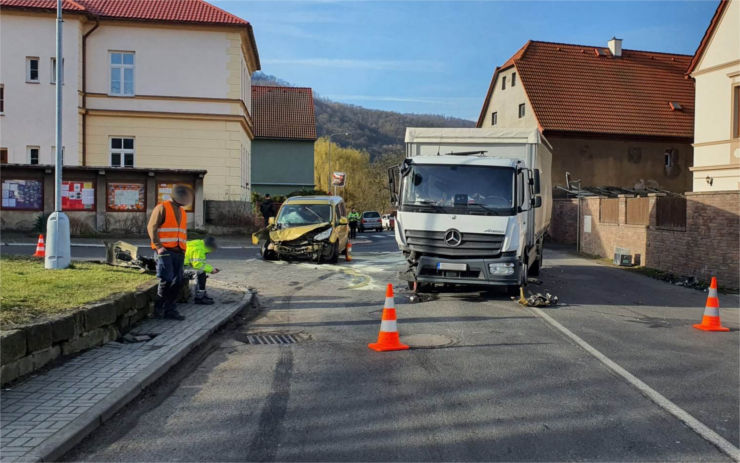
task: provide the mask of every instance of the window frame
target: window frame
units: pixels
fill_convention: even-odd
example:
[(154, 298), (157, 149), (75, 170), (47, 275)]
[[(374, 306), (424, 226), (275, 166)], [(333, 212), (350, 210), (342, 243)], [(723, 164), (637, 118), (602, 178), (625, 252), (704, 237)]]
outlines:
[(731, 87), (731, 112), (732, 110), (731, 119), (731, 139), (740, 139), (740, 84), (736, 84)]
[(4, 147), (0, 147), (0, 164), (8, 164), (9, 155), (9, 151), (8, 148)]
[[(134, 51), (112, 50), (108, 50), (108, 69), (109, 73), (108, 78), (108, 95), (118, 97), (132, 97), (136, 95), (136, 54)], [(131, 94), (125, 92), (125, 81), (124, 77), (125, 73), (125, 69), (131, 69), (132, 71)], [(119, 73), (120, 81), (119, 93), (113, 93), (112, 82), (114, 67)], [(123, 55), (127, 55), (129, 54), (133, 56), (133, 64), (123, 64)], [(121, 54), (121, 64), (112, 64), (112, 56), (115, 54)]]
[(513, 72), (511, 76), (511, 87), (515, 87), (516, 85), (517, 72)]
[[(40, 146), (34, 145), (27, 145), (26, 148), (27, 157), (28, 161), (28, 164), (32, 165), (36, 165), (40, 164)], [(36, 149), (36, 161), (34, 164), (33, 160), (32, 151)]]
[[(26, 78), (25, 83), (32, 83), (36, 84), (40, 83), (40, 58), (36, 56), (26, 56)], [(36, 63), (36, 79), (32, 79), (31, 76), (32, 69), (31, 68), (31, 64), (34, 60)]]
[[(134, 136), (120, 136), (116, 135), (114, 136), (109, 136), (109, 142), (108, 146), (109, 150), (109, 164), (111, 168), (135, 168), (135, 149), (136, 145)], [(121, 139), (121, 148), (113, 148), (113, 139)], [(119, 165), (113, 165), (113, 157), (114, 153), (120, 155), (119, 161)], [(129, 139), (132, 140), (132, 144), (133, 148), (124, 148), (124, 141)], [(131, 165), (127, 166), (125, 161), (127, 153), (131, 155)]]
[(5, 114), (4, 113), (5, 98), (4, 91), (4, 84), (0, 83), (0, 116)]
[(491, 113), (492, 119), (492, 126), (496, 126), (497, 124), (497, 111), (495, 111)]
[[(50, 77), (50, 84), (55, 85), (56, 83), (56, 57), (51, 57), (50, 60), (50, 70), (51, 68)], [(63, 58), (62, 61), (62, 85), (64, 85), (64, 70), (65, 58)]]
[(502, 85), (501, 90), (505, 90), (506, 88), (506, 76), (502, 76)]
[(518, 107), (518, 118), (520, 119), (525, 117), (526, 113), (525, 103), (521, 103)]

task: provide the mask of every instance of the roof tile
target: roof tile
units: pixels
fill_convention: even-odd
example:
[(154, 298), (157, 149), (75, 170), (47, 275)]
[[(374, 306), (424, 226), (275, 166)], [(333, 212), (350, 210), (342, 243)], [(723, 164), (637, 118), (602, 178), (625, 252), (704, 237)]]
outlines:
[(316, 125), (312, 92), (311, 88), (266, 86), (252, 86), (252, 113), (255, 123), (255, 138), (269, 139), (316, 140)]

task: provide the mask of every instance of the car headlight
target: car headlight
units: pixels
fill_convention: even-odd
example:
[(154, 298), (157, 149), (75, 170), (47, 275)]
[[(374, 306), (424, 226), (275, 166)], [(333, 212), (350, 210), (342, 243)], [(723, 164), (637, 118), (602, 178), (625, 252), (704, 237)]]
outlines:
[(489, 271), (494, 275), (510, 275), (514, 274), (514, 263), (490, 263), (489, 266)]
[(314, 241), (321, 241), (326, 240), (330, 238), (332, 231), (331, 227), (328, 229), (314, 236)]

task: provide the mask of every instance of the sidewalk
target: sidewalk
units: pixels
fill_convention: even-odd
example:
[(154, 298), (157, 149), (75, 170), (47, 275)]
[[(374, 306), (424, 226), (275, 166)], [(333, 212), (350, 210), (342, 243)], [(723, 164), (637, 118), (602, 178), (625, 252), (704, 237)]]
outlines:
[(131, 333), (157, 335), (150, 341), (132, 344), (115, 342), (90, 350), (46, 372), (33, 376), (0, 392), (0, 458), (1, 462), (53, 460), (60, 457), (139, 394), (141, 390), (159, 378), (230, 318), (252, 303), (255, 294), (214, 282), (209, 285), (209, 291), (219, 303), (211, 306), (197, 306), (193, 304), (179, 304), (177, 309), (188, 318), (183, 321), (148, 319), (139, 324)]

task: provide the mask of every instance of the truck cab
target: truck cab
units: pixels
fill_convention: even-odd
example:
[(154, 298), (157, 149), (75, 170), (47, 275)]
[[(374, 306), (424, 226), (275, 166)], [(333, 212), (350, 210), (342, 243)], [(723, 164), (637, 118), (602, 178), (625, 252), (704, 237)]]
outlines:
[[(399, 274), (412, 288), (419, 289), (432, 284), (494, 286), (502, 286), (513, 292), (526, 283), (528, 274), (537, 273), (542, 260), (542, 243), (544, 232), (542, 158), (547, 158), (547, 184), (549, 188), (549, 151), (536, 147), (541, 139), (530, 132), (520, 133), (513, 141), (510, 132), (506, 138), (498, 131), (480, 133), (483, 129), (407, 129), (407, 156), (402, 165), (391, 171), (390, 180), (393, 198), (398, 210), (395, 233), (396, 240), (407, 261), (407, 269)], [(423, 147), (419, 138), (438, 138), (431, 152)], [(546, 222), (549, 223), (549, 190)]]

